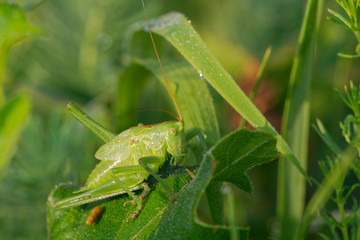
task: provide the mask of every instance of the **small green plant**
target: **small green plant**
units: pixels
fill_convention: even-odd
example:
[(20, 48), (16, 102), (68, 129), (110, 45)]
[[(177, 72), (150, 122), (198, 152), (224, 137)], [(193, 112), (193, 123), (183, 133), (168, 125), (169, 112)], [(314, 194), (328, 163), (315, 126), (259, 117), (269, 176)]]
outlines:
[[(360, 184), (354, 184), (351, 186), (345, 186), (345, 180), (348, 175), (345, 171), (340, 180), (334, 185), (335, 191), (335, 196), (331, 197), (330, 201), (337, 205), (337, 209), (330, 211), (326, 209), (326, 208), (322, 210), (320, 214), (323, 219), (328, 223), (330, 230), (333, 236), (330, 238), (324, 234), (319, 234), (325, 239), (342, 239), (346, 240), (351, 239), (355, 239), (358, 235), (360, 229), (358, 227), (360, 212), (359, 202), (352, 194), (356, 188), (360, 187)], [(336, 166), (341, 159), (336, 157), (332, 158), (328, 158), (327, 161), (323, 161), (319, 163), (321, 170), (326, 178), (329, 174), (329, 173), (333, 171)], [(351, 208), (347, 210), (345, 209), (345, 205), (350, 205), (348, 204), (352, 204)], [(340, 230), (342, 237), (340, 237), (337, 230)]]
[(342, 134), (347, 142), (351, 145), (355, 146), (360, 153), (360, 144), (359, 140), (360, 132), (360, 91), (359, 87), (354, 86), (353, 82), (351, 80), (350, 85), (350, 90), (345, 85), (345, 92), (346, 96), (344, 96), (338, 91), (337, 91), (340, 97), (346, 105), (350, 108), (353, 113), (346, 116), (343, 122), (340, 122), (340, 127), (342, 131)]
[[(346, 116), (343, 122), (340, 122), (340, 127), (342, 131), (342, 134), (350, 147), (356, 148), (358, 153), (351, 161), (350, 168), (351, 172), (344, 169), (341, 174), (338, 181), (334, 185), (335, 194), (329, 200), (336, 205), (337, 209), (331, 209), (331, 207), (325, 207), (321, 212), (321, 217), (328, 223), (332, 237), (330, 237), (323, 233), (319, 234), (325, 239), (342, 239), (346, 240), (351, 239), (359, 239), (360, 229), (360, 209), (359, 202), (353, 194), (360, 184), (356, 183), (349, 186), (345, 183), (345, 181), (352, 171), (356, 176), (359, 181), (360, 179), (359, 164), (360, 144), (359, 146), (360, 112), (360, 88), (354, 85), (351, 81), (349, 87), (345, 86), (345, 97), (338, 90), (337, 92), (345, 104), (351, 109), (352, 113)], [(339, 166), (340, 162), (344, 161), (344, 157), (338, 149), (340, 148), (330, 139), (328, 134), (328, 138), (325, 141), (330, 148), (334, 151), (335, 155), (334, 157), (328, 157), (327, 161), (323, 161), (319, 162), (320, 168), (326, 178), (329, 178), (331, 173), (335, 171)], [(318, 125), (317, 131), (323, 136), (326, 135), (320, 133), (321, 124)], [(347, 211), (345, 206), (347, 206)]]
[(332, 16), (327, 18), (331, 21), (353, 32), (355, 36), (358, 43), (355, 49), (355, 53), (357, 53), (353, 55), (351, 54), (337, 53), (340, 57), (351, 58), (355, 58), (360, 57), (360, 30), (359, 25), (360, 23), (358, 19), (358, 9), (360, 5), (360, 1), (358, 0), (336, 0), (336, 1), (342, 8), (346, 13), (346, 16), (345, 16), (334, 10), (328, 9), (329, 13), (333, 15)]

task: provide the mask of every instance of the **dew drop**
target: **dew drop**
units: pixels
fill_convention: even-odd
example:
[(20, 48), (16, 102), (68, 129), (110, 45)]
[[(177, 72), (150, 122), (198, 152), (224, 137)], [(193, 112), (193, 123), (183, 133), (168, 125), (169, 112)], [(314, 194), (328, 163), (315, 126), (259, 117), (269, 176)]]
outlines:
[(190, 41), (188, 40), (186, 40), (186, 43), (190, 43)]
[(188, 20), (188, 23), (191, 24), (191, 20)]
[(198, 73), (201, 78), (203, 77), (203, 75), (201, 71), (198, 72)]

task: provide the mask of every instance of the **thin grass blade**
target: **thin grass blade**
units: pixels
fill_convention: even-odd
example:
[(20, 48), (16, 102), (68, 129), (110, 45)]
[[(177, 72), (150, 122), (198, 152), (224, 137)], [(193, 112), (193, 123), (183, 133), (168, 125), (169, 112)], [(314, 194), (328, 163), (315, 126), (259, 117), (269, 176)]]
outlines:
[[(312, 67), (314, 55), (318, 20), (321, 11), (322, 1), (312, 0), (308, 1), (299, 39), (297, 52), (294, 58), (289, 83), (288, 91), (283, 114), (281, 135), (286, 139), (293, 150), (295, 155), (300, 162), (302, 168), (306, 170), (307, 164), (308, 142), (310, 103), (309, 99), (312, 74)], [(302, 216), (305, 198), (305, 182), (295, 167), (287, 161), (280, 159), (279, 162), (277, 214), (281, 224), (281, 228), (280, 239), (292, 239), (299, 224)]]

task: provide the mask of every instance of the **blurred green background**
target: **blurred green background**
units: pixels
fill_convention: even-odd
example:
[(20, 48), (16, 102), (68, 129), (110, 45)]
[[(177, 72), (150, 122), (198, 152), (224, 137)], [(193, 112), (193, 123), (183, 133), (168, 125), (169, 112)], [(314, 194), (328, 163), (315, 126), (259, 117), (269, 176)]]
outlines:
[[(125, 67), (123, 59), (123, 37), (128, 27), (145, 19), (140, 0), (58, 0), (38, 1), (19, 0), (10, 2), (25, 8), (29, 22), (43, 30), (43, 35), (29, 39), (14, 46), (9, 53), (5, 78), (5, 92), (8, 97), (21, 91), (31, 96), (32, 110), (14, 156), (0, 184), (0, 239), (47, 239), (45, 203), (50, 192), (57, 183), (70, 181), (78, 185), (83, 184), (96, 162), (93, 154), (102, 143), (65, 111), (66, 102), (72, 101), (82, 106), (88, 114), (112, 130), (118, 132), (129, 126), (126, 120), (134, 112), (119, 112), (117, 104), (117, 88), (119, 75)], [(279, 129), (283, 103), (293, 57), (296, 47), (305, 5), (305, 1), (257, 0), (215, 0), (181, 1), (149, 0), (146, 2), (148, 16), (152, 18), (171, 11), (183, 12), (191, 21), (215, 55), (245, 91), (250, 90), (263, 54), (270, 44), (274, 47), (265, 75), (265, 79), (255, 102), (275, 126)], [(319, 32), (313, 78), (311, 123), (318, 117), (322, 120), (337, 141), (343, 143), (338, 124), (348, 112), (334, 91), (334, 87), (342, 90), (349, 80), (357, 81), (360, 75), (359, 60), (339, 59), (336, 52), (353, 52), (355, 40), (351, 33), (326, 20), (327, 14), (324, 10)], [(250, 239), (263, 239), (276, 234), (277, 227), (275, 219), (276, 183), (276, 162), (249, 171), (255, 192), (251, 197), (237, 191), (237, 218), (239, 226), (250, 226)], [(172, 106), (165, 90), (159, 94), (158, 81), (148, 81), (139, 99), (131, 98), (119, 103), (124, 110), (127, 104), (137, 103), (137, 108)], [(309, 156), (309, 174), (318, 179), (322, 178), (316, 161), (324, 160), (329, 151), (311, 129)], [(240, 117), (218, 97), (214, 95), (222, 136), (236, 127)], [(147, 123), (159, 122), (170, 118), (161, 113), (151, 112), (137, 113), (138, 120)], [(324, 9), (331, 7), (336, 9), (335, 1), (327, 1)], [(199, 218), (206, 220), (206, 213)], [(317, 232), (321, 226), (311, 230)], [(132, 84), (137, 84), (135, 78)]]

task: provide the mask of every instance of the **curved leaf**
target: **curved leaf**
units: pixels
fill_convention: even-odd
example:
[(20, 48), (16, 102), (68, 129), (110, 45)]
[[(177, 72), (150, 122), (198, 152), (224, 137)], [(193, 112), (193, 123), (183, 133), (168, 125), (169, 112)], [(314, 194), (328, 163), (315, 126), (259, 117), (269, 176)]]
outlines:
[(245, 129), (240, 129), (224, 137), (211, 149), (209, 154), (211, 155), (216, 163), (216, 167), (212, 181), (223, 181), (232, 183), (240, 189), (251, 194), (252, 190), (251, 182), (246, 175), (245, 172), (255, 166), (273, 161), (280, 156), (276, 148), (276, 140), (272, 135), (262, 132), (256, 131), (252, 131)]
[[(230, 235), (229, 228), (221, 226), (209, 226), (195, 218), (196, 208), (202, 193), (204, 192), (207, 185), (209, 184), (212, 170), (212, 158), (206, 155), (203, 160), (196, 176), (177, 196), (176, 200), (172, 203), (170, 203), (160, 222), (158, 227), (155, 232), (151, 235), (150, 239), (229, 239)], [(248, 228), (243, 228), (238, 230), (240, 231), (240, 239), (248, 239)]]

